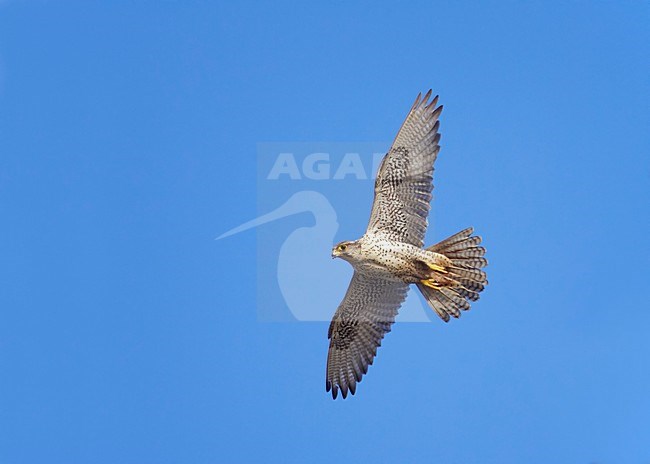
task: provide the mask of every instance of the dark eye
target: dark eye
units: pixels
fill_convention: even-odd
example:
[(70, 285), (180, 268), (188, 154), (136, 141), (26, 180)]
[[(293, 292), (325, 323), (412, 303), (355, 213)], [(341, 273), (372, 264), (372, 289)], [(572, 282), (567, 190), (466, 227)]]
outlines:
[(346, 249), (346, 245), (339, 245), (339, 250), (341, 251), (345, 251)]

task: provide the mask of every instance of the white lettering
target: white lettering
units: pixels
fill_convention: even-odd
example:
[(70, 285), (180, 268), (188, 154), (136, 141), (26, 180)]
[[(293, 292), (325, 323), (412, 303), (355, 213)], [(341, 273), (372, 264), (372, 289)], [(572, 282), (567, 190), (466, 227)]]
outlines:
[(293, 153), (280, 153), (277, 158), (275, 163), (267, 177), (268, 180), (277, 180), (281, 174), (288, 175), (290, 179), (295, 180), (301, 179), (299, 170), (294, 157)]
[(359, 180), (368, 179), (359, 155), (359, 153), (346, 153), (343, 158), (333, 178), (338, 180), (343, 179), (350, 174), (354, 175)]
[(328, 179), (330, 175), (329, 153), (312, 153), (305, 157), (302, 165), (304, 176), (309, 179), (318, 180)]

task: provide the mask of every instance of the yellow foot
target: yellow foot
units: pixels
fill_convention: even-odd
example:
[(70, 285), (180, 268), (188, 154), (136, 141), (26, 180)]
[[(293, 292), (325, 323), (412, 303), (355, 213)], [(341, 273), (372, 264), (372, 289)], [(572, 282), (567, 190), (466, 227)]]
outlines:
[(421, 280), (421, 283), (426, 286), (434, 289), (438, 290), (442, 287), (441, 286), (439, 283), (432, 279), (424, 279), (426, 280)]
[(445, 273), (449, 272), (442, 266), (435, 264), (431, 264), (427, 263), (427, 266), (431, 269), (438, 272), (447, 274)]

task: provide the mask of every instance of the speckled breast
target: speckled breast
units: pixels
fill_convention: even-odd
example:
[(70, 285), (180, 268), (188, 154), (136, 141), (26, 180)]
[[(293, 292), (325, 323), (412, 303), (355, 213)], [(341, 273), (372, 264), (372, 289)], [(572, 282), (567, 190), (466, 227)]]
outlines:
[(419, 273), (414, 261), (421, 258), (425, 251), (412, 245), (405, 243), (386, 241), (374, 239), (368, 240), (364, 239), (362, 243), (362, 249), (366, 258), (363, 263), (358, 263), (361, 265), (359, 270), (375, 274), (384, 274), (389, 277), (396, 278), (403, 281), (414, 282), (415, 275)]

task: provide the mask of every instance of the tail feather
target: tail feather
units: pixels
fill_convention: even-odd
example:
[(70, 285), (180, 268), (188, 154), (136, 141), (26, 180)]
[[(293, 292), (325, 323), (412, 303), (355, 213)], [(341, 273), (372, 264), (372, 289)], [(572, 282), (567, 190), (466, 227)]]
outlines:
[(487, 278), (487, 274), (480, 269), (469, 269), (462, 267), (458, 267), (454, 266), (448, 271), (454, 276), (461, 277), (462, 279), (473, 280), (474, 282), (481, 283), (485, 282)]
[(486, 273), (481, 269), (489, 264), (484, 257), (486, 251), (484, 247), (479, 246), (481, 242), (481, 236), (472, 236), (473, 228), (469, 227), (428, 248), (429, 251), (444, 255), (451, 261), (451, 266), (446, 267), (447, 273), (443, 274), (450, 282), (441, 283), (435, 286), (419, 284), (417, 285), (432, 309), (446, 322), (452, 317), (459, 318), (461, 311), (470, 310), (470, 301), (478, 301), (479, 293), (483, 291), (488, 282)]
[(457, 267), (462, 268), (468, 269), (481, 268), (486, 267), (488, 263), (486, 259), (482, 257), (478, 257), (476, 258), (464, 258), (456, 264)]
[(461, 308), (456, 304), (442, 292), (440, 291), (435, 294), (435, 298), (438, 302), (438, 303), (443, 305), (445, 311), (451, 316), (455, 318), (459, 318), (460, 316)]
[(480, 245), (481, 241), (481, 237), (477, 236), (472, 236), (454, 243), (449, 246), (444, 248), (447, 253), (450, 253), (456, 251), (461, 251), (473, 247)]
[(471, 290), (463, 287), (458, 287), (454, 289), (459, 295), (472, 301), (478, 301), (478, 300), (480, 296), (479, 294), (480, 290), (478, 291)]
[(442, 287), (440, 290), (443, 295), (449, 300), (458, 308), (461, 310), (470, 310), (470, 304), (463, 298), (458, 295), (454, 290), (450, 288)]
[(462, 280), (458, 283), (460, 283), (460, 287), (471, 292), (478, 293), (482, 292), (484, 290), (485, 286), (484, 284), (471, 281), (467, 280)]
[(453, 260), (454, 259), (461, 259), (482, 257), (486, 252), (485, 248), (481, 247), (469, 247), (471, 248), (466, 248), (462, 250), (452, 251), (448, 251), (442, 254)]
[(457, 242), (464, 240), (470, 236), (474, 232), (473, 227), (470, 227), (455, 234), (428, 248), (429, 251), (440, 252), (441, 249), (446, 248)]
[(453, 305), (446, 304), (444, 295), (439, 291), (419, 283), (416, 285), (427, 301), (430, 306), (443, 321), (447, 322), (450, 320), (450, 316), (459, 317), (459, 312), (455, 316), (453, 309)]

